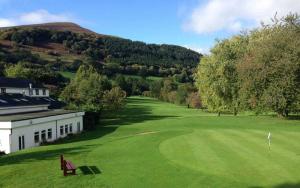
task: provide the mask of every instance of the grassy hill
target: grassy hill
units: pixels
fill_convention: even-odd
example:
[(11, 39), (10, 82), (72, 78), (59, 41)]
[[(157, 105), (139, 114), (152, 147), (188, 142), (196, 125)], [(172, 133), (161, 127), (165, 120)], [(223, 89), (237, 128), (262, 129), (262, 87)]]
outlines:
[(5, 30), (14, 28), (19, 29), (17, 28), (25, 29), (23, 28), (29, 29), (38, 28), (42, 29), (46, 29), (60, 31), (69, 31), (79, 33), (96, 34), (96, 33), (88, 29), (84, 28), (77, 24), (69, 22), (54, 22), (52, 23), (39, 24), (27, 25), (23, 25), (11, 27), (4, 27), (0, 28), (0, 30)]
[[(0, 158), (0, 187), (54, 187), (106, 187), (219, 187), (273, 187), (277, 188), (290, 187), (295, 188), (300, 186), (300, 127), (300, 121), (279, 119), (269, 116), (249, 116), (243, 115), (235, 117), (230, 115), (217, 117), (217, 115), (157, 101), (149, 98), (130, 97), (126, 108), (118, 113), (106, 115), (101, 121), (101, 125), (94, 132), (86, 132), (73, 138), (65, 140), (58, 144), (29, 149), (5, 156)], [(64, 154), (66, 158), (74, 162), (79, 167), (77, 176), (63, 177), (59, 164), (59, 154)], [(272, 141), (271, 150), (269, 150), (266, 137), (270, 130), (272, 134)]]
[(53, 70), (75, 72), (83, 62), (88, 62), (103, 69), (105, 74), (109, 76), (116, 73), (123, 74), (130, 74), (135, 75), (141, 73), (150, 76), (159, 76), (163, 77), (181, 73), (183, 71), (191, 74), (199, 62), (202, 55), (194, 51), (180, 46), (165, 44), (160, 45), (156, 44), (147, 44), (143, 42), (126, 39), (109, 35), (99, 34), (73, 23), (48, 23), (41, 24), (2, 28), (0, 30), (0, 62), (7, 64), (14, 64), (25, 61), (26, 59), (18, 57), (14, 54), (20, 51), (28, 51), (38, 59), (36, 62), (28, 61), (33, 64), (46, 65)]

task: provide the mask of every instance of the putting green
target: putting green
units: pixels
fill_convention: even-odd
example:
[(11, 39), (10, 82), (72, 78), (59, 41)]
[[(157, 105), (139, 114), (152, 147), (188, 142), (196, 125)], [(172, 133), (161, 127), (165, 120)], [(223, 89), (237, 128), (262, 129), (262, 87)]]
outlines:
[(198, 171), (205, 175), (220, 178), (226, 177), (227, 181), (241, 181), (249, 184), (253, 183), (253, 178), (258, 183), (264, 185), (279, 183), (287, 180), (292, 182), (299, 180), (299, 171), (298, 167), (300, 166), (298, 141), (300, 137), (300, 133), (284, 131), (280, 131), (272, 133), (272, 138), (271, 150), (269, 150), (268, 144), (266, 136), (267, 132), (259, 130), (244, 129), (240, 130), (228, 129), (196, 129), (191, 133), (178, 136), (166, 140), (161, 143), (159, 148), (161, 153), (170, 161), (174, 164), (193, 170)]

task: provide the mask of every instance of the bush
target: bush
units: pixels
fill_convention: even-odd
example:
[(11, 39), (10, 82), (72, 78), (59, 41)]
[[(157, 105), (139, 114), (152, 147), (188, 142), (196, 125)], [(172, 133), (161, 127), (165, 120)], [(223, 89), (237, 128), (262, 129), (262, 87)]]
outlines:
[(92, 131), (90, 130), (95, 130), (100, 118), (100, 113), (94, 112), (85, 112), (85, 114), (83, 120), (83, 130)]
[(105, 91), (103, 96), (103, 100), (105, 104), (105, 108), (108, 109), (113, 110), (117, 110), (124, 106), (125, 104), (126, 92), (124, 91), (119, 87), (114, 87), (109, 91)]
[(190, 94), (189, 95), (186, 102), (188, 105), (188, 107), (196, 108), (198, 109), (202, 107), (202, 105), (199, 94), (197, 93), (199, 92), (194, 92)]
[(3, 151), (0, 151), (0, 156), (6, 155), (7, 154)]

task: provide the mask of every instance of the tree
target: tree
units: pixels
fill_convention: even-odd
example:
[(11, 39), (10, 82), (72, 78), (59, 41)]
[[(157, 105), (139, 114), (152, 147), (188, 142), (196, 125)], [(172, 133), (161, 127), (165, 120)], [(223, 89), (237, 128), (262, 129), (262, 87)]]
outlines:
[(277, 21), (271, 25), (264, 26), (259, 30), (254, 30), (251, 34), (249, 40), (248, 52), (244, 57), (239, 67), (239, 76), (243, 84), (240, 91), (242, 99), (246, 106), (257, 111), (266, 111), (271, 110), (276, 112), (280, 116), (287, 116), (291, 112), (295, 112), (299, 110), (300, 80), (300, 51), (299, 47), (300, 43), (300, 39), (299, 35), (300, 31), (300, 23), (299, 16), (291, 14), (280, 20), (275, 19)]
[(115, 87), (110, 90), (105, 91), (103, 97), (104, 104), (107, 109), (113, 110), (117, 110), (124, 106), (125, 104), (126, 92), (124, 91), (119, 87)]
[(76, 74), (75, 78), (71, 81), (69, 85), (67, 85), (63, 91), (60, 96), (61, 99), (68, 104), (69, 108), (77, 109), (87, 111), (96, 112), (100, 112), (103, 108), (104, 105), (102, 99), (103, 99), (103, 95), (105, 91), (110, 89), (111, 86), (110, 83), (106, 77), (99, 74), (97, 72), (92, 66), (86, 65), (81, 65)]
[(193, 85), (189, 83), (185, 84), (180, 84), (177, 89), (176, 103), (179, 104), (187, 104), (186, 102), (186, 98), (187, 99), (189, 94), (195, 91), (195, 89)]
[(188, 107), (196, 108), (198, 109), (202, 107), (202, 105), (200, 97), (198, 93), (199, 92), (193, 92), (189, 94), (186, 100), (186, 102), (188, 105)]
[(5, 63), (0, 61), (0, 77), (6, 76), (5, 75)]
[(20, 78), (27, 78), (31, 77), (29, 75), (30, 70), (24, 66), (23, 67), (22, 63), (19, 63), (15, 65), (6, 66), (5, 70), (5, 74), (7, 77)]
[(257, 112), (272, 111), (276, 112), (280, 116), (287, 116), (291, 112), (295, 112), (299, 111), (300, 81), (300, 46), (300, 20), (298, 15), (291, 14), (280, 20), (276, 19), (274, 23), (270, 25), (263, 25), (260, 29), (255, 29), (250, 32), (234, 36), (231, 38), (220, 41), (213, 47), (209, 56), (205, 56), (201, 61), (196, 74), (196, 84), (201, 94), (203, 105), (207, 107), (209, 110), (216, 111), (220, 114), (221, 111), (229, 110), (236, 114), (239, 109), (251, 109)]

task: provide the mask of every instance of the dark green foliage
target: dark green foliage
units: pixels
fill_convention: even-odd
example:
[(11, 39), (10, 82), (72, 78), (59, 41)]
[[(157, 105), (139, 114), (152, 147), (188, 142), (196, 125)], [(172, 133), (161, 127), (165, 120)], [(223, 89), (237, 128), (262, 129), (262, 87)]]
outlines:
[[(68, 31), (59, 31), (24, 27), (26, 28), (14, 28), (0, 31), (0, 38), (12, 41), (21, 46), (24, 45), (33, 45), (50, 42), (59, 43), (63, 44), (70, 52), (83, 55), (96, 65), (100, 63), (105, 62), (103, 73), (109, 76), (114, 75), (118, 73), (139, 75), (143, 77), (146, 76), (167, 76), (181, 73), (182, 68), (185, 68), (185, 73), (179, 78), (182, 83), (192, 79), (187, 78), (186, 74), (190, 76), (198, 63), (201, 55), (193, 51), (179, 46), (171, 45), (164, 45), (146, 44), (146, 43), (108, 36), (99, 36), (88, 34), (79, 34)], [(11, 57), (6, 57), (5, 62), (18, 62), (15, 60), (11, 60)], [(71, 70), (77, 66), (69, 68), (67, 67), (63, 67), (66, 72), (67, 69)], [(61, 68), (62, 68), (58, 61), (55, 66)], [(172, 72), (170, 69), (176, 70)]]
[(71, 81), (69, 85), (67, 85), (63, 91), (60, 96), (61, 99), (68, 104), (69, 109), (83, 110), (83, 111), (99, 113), (104, 109), (117, 109), (122, 107), (124, 99), (126, 96), (126, 92), (119, 88), (115, 88), (111, 89), (111, 84), (107, 77), (99, 74), (92, 66), (86, 64), (82, 64), (76, 74), (75, 78)]
[(115, 87), (110, 90), (105, 91), (103, 96), (104, 106), (106, 109), (113, 110), (118, 110), (124, 106), (125, 104), (126, 92), (119, 87)]
[(18, 64), (12, 65), (6, 65), (5, 70), (4, 72), (5, 76), (9, 77), (22, 78), (29, 79), (35, 82), (40, 82), (49, 85), (63, 86), (64, 84), (67, 80), (59, 74), (56, 72), (44, 66), (34, 65), (30, 63), (26, 62), (19, 62)]
[(274, 23), (251, 31), (242, 35), (233, 36), (232, 38), (219, 41), (211, 51), (211, 55), (202, 58), (196, 75), (197, 83), (204, 104), (209, 110), (221, 112), (222, 111), (230, 111), (235, 114), (240, 110), (253, 110), (258, 113), (271, 111), (275, 112), (280, 116), (288, 116), (289, 113), (298, 112), (300, 109), (300, 73), (300, 47), (300, 23), (298, 15), (291, 14), (285, 17), (280, 20), (276, 19)]

